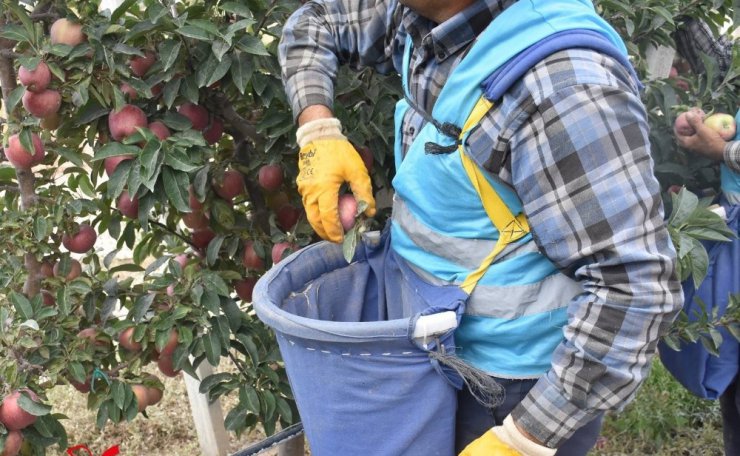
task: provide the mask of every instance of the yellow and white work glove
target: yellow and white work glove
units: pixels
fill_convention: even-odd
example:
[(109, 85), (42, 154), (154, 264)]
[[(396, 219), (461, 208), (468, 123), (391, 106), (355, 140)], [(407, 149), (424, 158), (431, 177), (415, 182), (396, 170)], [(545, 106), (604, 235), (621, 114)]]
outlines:
[(365, 214), (370, 217), (375, 214), (375, 206), (369, 174), (359, 154), (342, 133), (340, 121), (335, 118), (324, 118), (307, 122), (299, 128), (296, 134), (297, 142), (300, 148), (299, 157), (299, 173), (297, 179), (298, 190), (301, 195), (309, 223), (321, 237), (333, 242), (341, 242), (343, 238), (343, 230), (339, 220), (338, 207), (339, 191), (342, 184), (347, 181), (356, 199), (364, 201), (368, 204)]
[(461, 452), (459, 456), (552, 456), (556, 453), (556, 449), (549, 448), (538, 444), (527, 438), (522, 433), (516, 426), (510, 414), (505, 419), (502, 425), (493, 427), (482, 436), (472, 442)]

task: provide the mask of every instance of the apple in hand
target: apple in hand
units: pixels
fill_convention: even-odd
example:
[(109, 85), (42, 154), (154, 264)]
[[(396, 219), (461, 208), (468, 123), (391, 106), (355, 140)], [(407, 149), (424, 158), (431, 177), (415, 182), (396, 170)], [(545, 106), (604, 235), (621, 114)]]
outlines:
[(732, 115), (724, 113), (716, 113), (709, 116), (704, 119), (704, 124), (718, 133), (723, 140), (728, 141), (732, 140), (735, 136), (736, 132), (736, 123), (734, 118)]

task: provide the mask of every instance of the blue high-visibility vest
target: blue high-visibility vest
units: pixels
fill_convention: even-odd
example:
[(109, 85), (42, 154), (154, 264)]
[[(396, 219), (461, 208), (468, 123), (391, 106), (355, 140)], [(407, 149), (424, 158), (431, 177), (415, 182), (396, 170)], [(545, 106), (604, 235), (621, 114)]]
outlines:
[[(493, 249), (500, 235), (484, 208), (478, 192), (464, 169), (460, 153), (426, 154), (424, 144), (431, 143), (454, 148), (455, 140), (429, 122), (418, 134), (406, 154), (402, 152), (402, 123), (410, 104), (402, 99), (396, 107), (396, 175), (393, 181), (395, 193), (391, 232), (391, 247), (428, 281), (439, 285), (462, 284)], [(573, 297), (582, 292), (580, 285), (564, 275), (537, 249), (530, 233), (504, 249), (482, 276), (468, 299), (465, 314), (455, 335), (459, 357), (490, 374), (506, 378), (535, 378), (549, 370), (553, 351), (563, 339), (562, 328), (567, 322), (566, 306)], [(503, 92), (537, 62), (560, 49), (591, 48), (611, 55), (629, 67), (624, 44), (614, 30), (596, 14), (591, 2), (586, 0), (534, 0), (518, 2), (504, 10), (477, 39), (464, 58), (451, 73), (430, 114), (438, 125), (449, 124), (462, 127), (482, 97)], [(512, 188), (487, 173), (486, 179), (512, 214), (521, 214), (523, 205)], [(407, 39), (402, 75), (406, 96), (411, 98), (407, 87), (411, 42)]]

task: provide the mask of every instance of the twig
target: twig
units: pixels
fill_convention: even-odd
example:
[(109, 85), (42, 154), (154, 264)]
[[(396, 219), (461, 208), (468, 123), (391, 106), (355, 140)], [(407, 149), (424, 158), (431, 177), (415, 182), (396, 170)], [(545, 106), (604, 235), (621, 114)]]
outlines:
[(272, 0), (264, 16), (263, 16), (255, 30), (255, 35), (258, 35), (263, 27), (264, 27), (268, 18), (277, 5), (277, 0)]
[(153, 220), (149, 220), (149, 223), (159, 227), (164, 230), (171, 234), (176, 236), (188, 244), (196, 250), (199, 250), (197, 246), (192, 242), (192, 240), (173, 230), (166, 225), (160, 222)]
[(257, 132), (256, 127), (250, 123), (240, 115), (236, 111), (228, 98), (221, 91), (212, 91), (212, 97), (208, 98), (212, 100), (213, 107), (215, 108), (213, 112), (219, 112), (223, 117), (226, 122), (227, 132), (238, 140), (243, 139), (251, 140), (256, 145), (263, 143), (261, 136)]
[(251, 384), (252, 383), (252, 379), (247, 375), (246, 371), (241, 363), (233, 354), (230, 350), (227, 350), (228, 355), (229, 357), (235, 365), (240, 374), (244, 377), (247, 382)]
[(0, 49), (0, 57), (2, 57), (8, 59), (16, 59), (23, 56), (23, 54), (17, 53), (12, 51), (8, 49)]

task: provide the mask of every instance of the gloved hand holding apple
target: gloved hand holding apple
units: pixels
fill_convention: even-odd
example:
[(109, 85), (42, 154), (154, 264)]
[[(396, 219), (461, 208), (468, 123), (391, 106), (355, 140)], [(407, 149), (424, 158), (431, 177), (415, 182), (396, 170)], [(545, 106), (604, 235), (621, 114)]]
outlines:
[(707, 116), (702, 109), (696, 107), (679, 115), (674, 124), (674, 133), (679, 145), (713, 160), (722, 160), (726, 143), (734, 138), (736, 133), (736, 122), (732, 115), (724, 113), (717, 113)]

